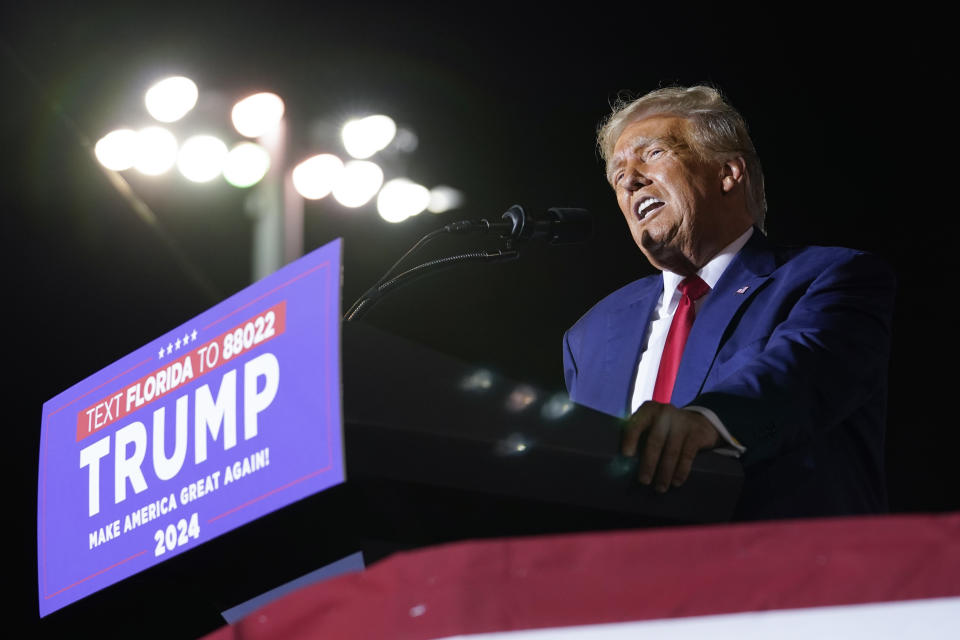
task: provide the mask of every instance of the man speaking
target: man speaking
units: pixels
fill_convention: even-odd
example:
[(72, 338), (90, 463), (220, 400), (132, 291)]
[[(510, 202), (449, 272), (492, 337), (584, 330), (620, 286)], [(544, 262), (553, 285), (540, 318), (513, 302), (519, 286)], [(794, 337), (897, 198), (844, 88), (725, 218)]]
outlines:
[[(735, 448), (744, 464), (745, 482), (735, 518), (747, 519), (883, 512), (886, 508), (883, 442), (894, 279), (887, 265), (867, 253), (835, 247), (784, 248), (772, 246), (764, 236), (765, 196), (761, 165), (742, 118), (712, 87), (661, 88), (629, 103), (620, 103), (601, 128), (598, 141), (611, 185), (636, 245), (662, 274), (637, 280), (607, 296), (585, 314), (564, 336), (564, 373), (573, 401), (613, 415), (628, 417), (622, 443), (623, 455), (638, 456), (639, 480), (661, 492), (685, 482), (697, 451), (718, 447)], [(819, 206), (815, 189), (800, 196)]]

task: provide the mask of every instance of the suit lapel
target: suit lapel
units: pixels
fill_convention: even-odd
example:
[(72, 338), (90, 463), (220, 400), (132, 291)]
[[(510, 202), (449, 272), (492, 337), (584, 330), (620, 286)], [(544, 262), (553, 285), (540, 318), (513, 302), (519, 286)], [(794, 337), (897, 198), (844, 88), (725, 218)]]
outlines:
[(756, 229), (749, 241), (727, 268), (699, 310), (685, 347), (671, 399), (671, 403), (679, 407), (687, 405), (699, 394), (730, 325), (739, 310), (760, 288), (775, 268), (776, 261), (766, 238)]
[(604, 399), (603, 406), (618, 407), (621, 415), (629, 415), (634, 380), (643, 340), (650, 322), (651, 315), (663, 290), (663, 279), (658, 274), (642, 281), (643, 287), (634, 299), (610, 314), (607, 330), (608, 339), (605, 346), (602, 389), (598, 390)]

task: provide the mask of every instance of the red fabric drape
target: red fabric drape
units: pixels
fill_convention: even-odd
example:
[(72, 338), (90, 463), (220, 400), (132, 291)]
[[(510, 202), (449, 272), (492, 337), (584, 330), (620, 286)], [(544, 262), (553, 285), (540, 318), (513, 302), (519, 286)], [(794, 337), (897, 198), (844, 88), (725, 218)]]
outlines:
[(947, 514), (807, 520), (566, 535), (457, 543), (392, 556), (359, 573), (347, 575), (294, 592), (232, 625), (206, 636), (211, 639), (385, 638), (418, 639), (472, 633), (793, 608), (877, 602), (960, 595), (960, 513)]

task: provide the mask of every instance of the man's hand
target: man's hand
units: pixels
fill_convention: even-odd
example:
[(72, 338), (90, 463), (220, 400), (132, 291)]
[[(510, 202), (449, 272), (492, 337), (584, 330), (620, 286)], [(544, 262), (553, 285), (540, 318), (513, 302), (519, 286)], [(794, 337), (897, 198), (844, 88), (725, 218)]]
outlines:
[(622, 439), (622, 454), (631, 457), (636, 455), (641, 436), (647, 434), (646, 442), (640, 454), (638, 480), (648, 486), (656, 475), (655, 489), (659, 492), (665, 492), (670, 485), (679, 486), (685, 482), (690, 472), (694, 458), (699, 451), (716, 446), (720, 439), (718, 432), (705, 416), (699, 413), (648, 400), (628, 419)]

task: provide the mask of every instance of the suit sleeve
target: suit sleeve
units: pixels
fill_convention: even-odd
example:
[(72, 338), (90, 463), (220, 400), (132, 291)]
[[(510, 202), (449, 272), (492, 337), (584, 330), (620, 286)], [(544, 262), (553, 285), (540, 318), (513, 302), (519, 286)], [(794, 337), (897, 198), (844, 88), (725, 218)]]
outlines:
[(889, 363), (894, 284), (893, 273), (885, 263), (870, 254), (856, 253), (827, 266), (795, 293), (796, 300), (785, 319), (775, 327), (763, 347), (737, 354), (719, 382), (709, 384), (691, 404), (707, 407), (715, 412), (739, 442), (746, 446), (745, 464), (766, 460), (817, 437), (826, 430), (842, 428), (882, 429), (885, 417), (886, 380)]

